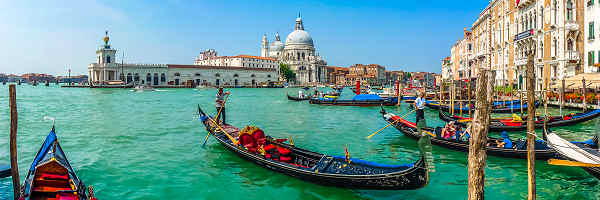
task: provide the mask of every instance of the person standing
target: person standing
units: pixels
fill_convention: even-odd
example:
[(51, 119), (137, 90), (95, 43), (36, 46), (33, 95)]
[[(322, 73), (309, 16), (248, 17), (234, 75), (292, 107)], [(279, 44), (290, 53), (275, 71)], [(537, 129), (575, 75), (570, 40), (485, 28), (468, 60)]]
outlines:
[(216, 121), (217, 122), (219, 122), (220, 117), (222, 120), (222, 124), (225, 124), (226, 126), (226, 116), (225, 101), (225, 97), (231, 93), (229, 92), (223, 92), (223, 88), (219, 88), (218, 91), (218, 93), (216, 95), (216, 108), (218, 115)]
[(420, 129), (426, 126), (425, 121), (424, 112), (425, 102), (426, 104), (425, 96), (424, 92), (420, 92), (418, 96), (415, 100), (413, 107), (416, 109), (416, 123), (418, 131), (421, 132), (421, 130)]

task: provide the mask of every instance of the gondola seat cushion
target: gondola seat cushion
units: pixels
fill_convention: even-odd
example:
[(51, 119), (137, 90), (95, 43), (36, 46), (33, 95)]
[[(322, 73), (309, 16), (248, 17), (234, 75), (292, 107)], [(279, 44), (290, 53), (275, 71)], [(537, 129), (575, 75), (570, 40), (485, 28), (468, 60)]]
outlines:
[(279, 158), (281, 162), (287, 162), (285, 163), (290, 162), (291, 162), (291, 157), (287, 156), (280, 156), (280, 158)]
[(59, 193), (56, 195), (56, 199), (59, 200), (77, 200), (77, 196), (71, 193)]
[(277, 146), (278, 152), (282, 155), (288, 155), (290, 152), (290, 150), (286, 148), (278, 147)]
[(47, 173), (41, 173), (39, 177), (40, 179), (49, 180), (69, 180), (68, 175), (53, 174)]
[(252, 136), (254, 138), (258, 145), (264, 145), (266, 142), (264, 132), (261, 130), (259, 129), (253, 133)]
[(275, 146), (273, 144), (269, 144), (263, 147), (263, 148), (266, 152), (270, 152), (268, 151), (275, 149)]
[(239, 139), (240, 144), (244, 146), (251, 144), (253, 145), (255, 146), (254, 144), (256, 143), (254, 138), (250, 135), (246, 134), (244, 134), (240, 136)]

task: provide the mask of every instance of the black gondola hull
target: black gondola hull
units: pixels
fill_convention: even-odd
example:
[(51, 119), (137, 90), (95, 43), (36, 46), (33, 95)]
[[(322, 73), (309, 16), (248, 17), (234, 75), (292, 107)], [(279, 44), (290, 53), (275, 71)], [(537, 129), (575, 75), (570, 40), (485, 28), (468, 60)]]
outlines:
[[(527, 150), (522, 150), (501, 148), (489, 146), (485, 148), (488, 155), (509, 158), (527, 159)], [(458, 151), (467, 152), (469, 151), (469, 143), (466, 141), (450, 140), (436, 137), (432, 137), (431, 140), (432, 145), (434, 145)], [(396, 123), (383, 117), (388, 123), (392, 123), (394, 127), (405, 135), (410, 137), (414, 139), (419, 139), (420, 135), (415, 128), (411, 127), (401, 123)], [(536, 160), (546, 160), (552, 158), (556, 156), (556, 152), (552, 149), (536, 150)], [(423, 128), (429, 131), (433, 131), (433, 128)]]
[(295, 97), (287, 95), (288, 100), (299, 101), (303, 101), (311, 99), (309, 98), (303, 98)]
[[(582, 117), (577, 118), (573, 118), (566, 120), (560, 120), (547, 123), (547, 127), (550, 128), (555, 127), (568, 126), (580, 123), (591, 120), (599, 116), (600, 116), (600, 112), (596, 112), (596, 113)], [(527, 124), (525, 119), (522, 124), (523, 125), (517, 126), (509, 126), (505, 125), (501, 122), (496, 120), (491, 120), (489, 127), (489, 131), (499, 132), (504, 131), (522, 131), (527, 129)], [(447, 113), (440, 111), (438, 117), (443, 120), (447, 122), (452, 121), (459, 120), (459, 119), (448, 115)], [(544, 129), (544, 122), (535, 122), (535, 129)], [(466, 123), (456, 122), (464, 126), (466, 126)]]
[[(411, 190), (421, 188), (427, 185), (429, 177), (423, 154), (418, 161), (411, 167), (405, 170), (391, 173), (385, 173), (369, 175), (352, 175), (342, 174), (320, 173), (317, 169), (316, 171), (300, 169), (287, 164), (263, 158), (265, 156), (249, 152), (239, 146), (233, 145), (231, 142), (223, 133), (211, 130), (209, 122), (205, 120), (204, 124), (213, 137), (225, 148), (238, 156), (259, 166), (302, 180), (320, 185), (354, 189), (379, 190)], [(280, 144), (292, 151), (308, 155), (319, 156), (324, 155), (298, 148), (285, 144)]]

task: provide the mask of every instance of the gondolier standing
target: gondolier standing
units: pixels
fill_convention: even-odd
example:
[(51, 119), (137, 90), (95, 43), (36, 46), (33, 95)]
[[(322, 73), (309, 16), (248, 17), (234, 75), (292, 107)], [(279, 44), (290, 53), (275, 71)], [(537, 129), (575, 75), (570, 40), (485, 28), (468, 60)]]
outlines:
[(218, 115), (216, 121), (219, 122), (219, 119), (222, 118), (222, 123), (225, 124), (226, 124), (226, 116), (225, 101), (225, 97), (231, 93), (229, 92), (223, 92), (223, 88), (219, 88), (218, 91), (218, 93), (216, 95), (216, 108)]
[(416, 110), (416, 123), (418, 131), (421, 132), (421, 128), (426, 126), (424, 114), (424, 109), (426, 101), (424, 97), (424, 92), (420, 92), (417, 98), (416, 98), (413, 106)]

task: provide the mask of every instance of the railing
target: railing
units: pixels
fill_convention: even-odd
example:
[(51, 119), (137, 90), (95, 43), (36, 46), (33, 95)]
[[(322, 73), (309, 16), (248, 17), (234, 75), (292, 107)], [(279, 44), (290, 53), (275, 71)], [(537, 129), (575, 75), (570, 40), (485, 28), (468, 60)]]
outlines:
[(522, 58), (520, 59), (515, 59), (515, 65), (525, 65), (527, 64), (527, 60), (526, 58)]
[(580, 59), (580, 57), (579, 52), (575, 51), (568, 51), (567, 50), (566, 55), (567, 60), (571, 61), (575, 60), (573, 61), (579, 61)]

